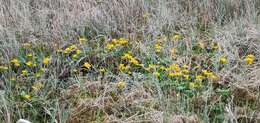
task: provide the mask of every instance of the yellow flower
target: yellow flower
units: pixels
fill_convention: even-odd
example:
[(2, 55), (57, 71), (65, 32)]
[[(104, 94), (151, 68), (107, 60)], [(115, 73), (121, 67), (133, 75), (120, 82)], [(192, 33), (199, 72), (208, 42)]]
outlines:
[(220, 59), (220, 63), (223, 64), (227, 64), (228, 62), (227, 58), (225, 56), (221, 56)]
[(71, 50), (70, 48), (66, 48), (63, 52), (66, 54), (67, 54), (72, 51)]
[(153, 74), (154, 76), (159, 77), (160, 75), (160, 73), (158, 72), (154, 72)]
[(245, 60), (248, 65), (249, 65), (253, 64), (255, 57), (253, 54), (250, 54), (246, 56)]
[(120, 64), (119, 67), (120, 70), (123, 71), (129, 69), (131, 67), (128, 65)]
[(107, 44), (106, 48), (110, 50), (111, 49), (116, 45), (110, 43), (108, 44)]
[(122, 59), (128, 60), (126, 59), (132, 59), (133, 58), (131, 53), (125, 53), (122, 57)]
[(119, 44), (118, 43), (118, 40), (116, 39), (112, 39), (111, 43), (115, 45)]
[(219, 50), (219, 48), (220, 48), (218, 43), (214, 43), (213, 42), (212, 47), (214, 50)]
[(72, 50), (76, 49), (77, 47), (77, 46), (73, 44), (74, 45), (69, 46), (69, 49)]
[(166, 70), (166, 67), (162, 66), (159, 68), (162, 70)]
[(178, 77), (184, 75), (180, 72), (170, 72), (167, 74), (171, 77)]
[(40, 77), (42, 73), (43, 72), (36, 72), (35, 75), (35, 77)]
[(21, 73), (22, 76), (24, 76), (28, 74), (28, 71), (26, 70), (22, 70)]
[(22, 98), (26, 100), (31, 100), (32, 96), (31, 98), (31, 95), (27, 94), (23, 95), (22, 94)]
[(12, 59), (11, 62), (13, 64), (17, 67), (21, 66), (20, 65), (20, 61), (17, 59)]
[(204, 78), (204, 76), (200, 75), (196, 75), (195, 77), (196, 81), (202, 81)]
[(120, 81), (117, 83), (117, 87), (120, 89), (124, 89), (126, 87), (126, 83), (124, 81)]
[(48, 65), (50, 60), (50, 58), (49, 57), (45, 57), (43, 60), (43, 64), (46, 65)]
[(172, 38), (173, 41), (177, 41), (181, 39), (181, 35), (177, 34), (174, 34)]
[(126, 45), (128, 42), (128, 40), (124, 38), (120, 38), (117, 43), (121, 45)]
[(156, 43), (155, 46), (156, 52), (160, 52), (161, 51), (161, 47), (160, 43)]
[(212, 74), (209, 75), (209, 79), (216, 80), (220, 79), (219, 78), (218, 76), (212, 73)]
[(173, 70), (177, 72), (181, 70), (179, 66), (180, 65), (173, 63), (175, 64), (170, 65), (168, 69), (169, 70)]
[(135, 65), (139, 65), (138, 59), (137, 61), (135, 58), (131, 58), (130, 61), (131, 63)]
[(34, 55), (31, 53), (30, 53), (25, 56), (29, 58), (30, 58)]
[(207, 70), (202, 70), (202, 73), (207, 76), (207, 74), (208, 76), (210, 72)]
[(189, 68), (189, 66), (185, 64), (182, 66), (182, 68), (187, 69)]
[(128, 74), (131, 75), (133, 73), (130, 71), (128, 71)]
[(188, 75), (183, 75), (183, 77), (187, 80), (191, 77)]
[(181, 71), (185, 74), (189, 74), (190, 71), (188, 69), (184, 69)]
[(82, 37), (80, 37), (79, 40), (80, 44), (84, 44), (86, 42), (86, 38)]
[(175, 75), (178, 76), (182, 76), (183, 75), (182, 72), (176, 72)]
[(77, 49), (77, 46), (76, 45), (72, 45), (68, 47), (63, 51), (66, 55), (67, 54), (76, 49)]
[(77, 55), (81, 54), (81, 50), (77, 49), (76, 52)]
[(30, 67), (34, 64), (33, 63), (32, 61), (27, 61), (25, 64)]
[(40, 72), (45, 72), (47, 70), (44, 68), (40, 68)]
[(88, 69), (91, 69), (89, 68), (93, 65), (89, 64), (91, 63), (85, 62), (83, 66)]
[(78, 57), (78, 55), (77, 54), (73, 54), (72, 57), (72, 59), (77, 59)]

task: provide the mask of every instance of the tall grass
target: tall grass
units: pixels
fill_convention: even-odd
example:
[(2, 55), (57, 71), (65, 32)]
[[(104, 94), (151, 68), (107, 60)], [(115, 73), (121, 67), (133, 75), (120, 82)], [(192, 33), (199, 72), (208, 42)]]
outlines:
[[(248, 122), (256, 117), (253, 112), (260, 113), (259, 106), (260, 66), (259, 62), (260, 54), (260, 0), (254, 0), (48, 0), (42, 1), (38, 0), (0, 0), (0, 65), (8, 63), (13, 57), (18, 55), (23, 44), (30, 42), (35, 46), (45, 47), (35, 53), (43, 55), (52, 54), (55, 59), (54, 63), (48, 72), (47, 77), (39, 80), (48, 83), (48, 88), (40, 93), (42, 97), (33, 104), (32, 109), (19, 109), (18, 103), (11, 97), (20, 91), (12, 89), (13, 85), (6, 82), (8, 75), (0, 73), (0, 84), (4, 89), (0, 91), (0, 115), (0, 121), (11, 123), (20, 118), (27, 118), (36, 122), (40, 119), (44, 122), (86, 122), (95, 120), (99, 122), (105, 121), (110, 122), (174, 122), (183, 120), (189, 122), (221, 122), (214, 115), (219, 114), (223, 122)], [(185, 97), (178, 97), (174, 91), (168, 90), (160, 85), (161, 80), (148, 76), (136, 74), (131, 78), (123, 74), (115, 75), (113, 67), (119, 64), (114, 56), (120, 54), (120, 49), (118, 54), (101, 54), (102, 48), (110, 39), (124, 37), (130, 40), (133, 47), (129, 48), (139, 60), (144, 58), (154, 61), (159, 59), (157, 55), (151, 47), (155, 43), (158, 36), (170, 35), (174, 33), (178, 33), (184, 35), (186, 50), (183, 55), (173, 59), (168, 50), (176, 45), (171, 43), (166, 44), (162, 50), (165, 55), (161, 58), (163, 62), (190, 63), (196, 55), (191, 53), (193, 45), (201, 41), (213, 41), (219, 43), (230, 62), (227, 67), (216, 72), (221, 76), (221, 80), (216, 84), (227, 84), (233, 95), (224, 101), (214, 98), (214, 85), (208, 87), (201, 97), (191, 98)], [(71, 69), (82, 63), (86, 59), (112, 69), (107, 75), (101, 76), (92, 75), (86, 82), (86, 78), (81, 76), (62, 76)], [(55, 47), (65, 48), (72, 43), (76, 43), (80, 36), (85, 36), (89, 41), (87, 46), (82, 46), (84, 53), (88, 54), (76, 62), (75, 66), (55, 52)], [(114, 84), (103, 82), (104, 81), (123, 79), (132, 82), (132, 87), (114, 100), (113, 91)], [(250, 66), (241, 66), (241, 59), (251, 53), (255, 54), (256, 62)], [(95, 98), (91, 99), (80, 97), (90, 95)], [(240, 109), (247, 117), (240, 116)], [(223, 52), (219, 52), (216, 57), (221, 56)], [(96, 82), (94, 87), (89, 81)], [(43, 116), (37, 111), (45, 112)], [(46, 46), (49, 51), (43, 51)], [(197, 58), (203, 60), (203, 55)], [(245, 97), (246, 101), (239, 101)], [(91, 117), (83, 117), (87, 114)], [(51, 100), (46, 97), (53, 97)], [(40, 110), (34, 107), (39, 106)], [(78, 90), (73, 93), (73, 89)]]

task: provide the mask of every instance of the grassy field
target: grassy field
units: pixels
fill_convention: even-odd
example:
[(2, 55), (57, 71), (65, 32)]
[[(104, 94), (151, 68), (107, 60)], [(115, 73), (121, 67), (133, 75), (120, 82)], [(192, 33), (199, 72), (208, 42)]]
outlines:
[(0, 123), (14, 123), (20, 119), (25, 119), (35, 123), (121, 123), (239, 123), (260, 123), (260, 0), (254, 0), (47, 0), (43, 1), (31, 0), (24, 1), (18, 0), (0, 0)]

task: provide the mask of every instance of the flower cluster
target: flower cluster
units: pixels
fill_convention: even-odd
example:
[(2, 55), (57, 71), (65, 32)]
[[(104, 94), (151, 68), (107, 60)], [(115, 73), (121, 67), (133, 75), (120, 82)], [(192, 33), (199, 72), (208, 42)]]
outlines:
[(121, 38), (117, 39), (112, 39), (112, 41), (107, 44), (106, 47), (106, 48), (110, 50), (111, 49), (112, 49), (117, 46), (123, 46), (128, 44), (128, 40), (125, 38)]

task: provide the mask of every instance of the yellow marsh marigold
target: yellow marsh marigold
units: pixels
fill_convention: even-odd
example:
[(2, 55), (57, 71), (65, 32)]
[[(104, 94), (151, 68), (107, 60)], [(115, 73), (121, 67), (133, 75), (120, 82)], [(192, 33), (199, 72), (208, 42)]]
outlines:
[(22, 70), (21, 73), (22, 76), (24, 76), (28, 74), (28, 71), (26, 70)]
[(30, 58), (34, 55), (31, 53), (30, 53), (25, 56), (29, 58)]
[(191, 75), (183, 75), (183, 77), (187, 80), (189, 80), (190, 76)]
[(26, 65), (30, 67), (34, 64), (33, 63), (32, 61), (28, 61), (24, 63), (26, 64)]
[(117, 43), (121, 45), (126, 45), (128, 42), (128, 40), (124, 38), (120, 38)]
[(215, 80), (219, 80), (219, 78), (215, 73), (214, 75), (213, 73), (209, 75), (209, 79)]
[(211, 47), (213, 48), (211, 49), (217, 50), (221, 49), (220, 48), (219, 44), (215, 42), (214, 42)]
[(31, 100), (31, 98), (32, 98), (30, 94), (23, 94), (22, 97), (24, 100)]
[(40, 77), (42, 74), (42, 72), (37, 72), (33, 75), (36, 77)]
[(46, 65), (48, 65), (50, 60), (50, 58), (49, 57), (45, 57), (43, 60), (43, 64)]
[(177, 71), (177, 72), (181, 70), (179, 65), (174, 63), (175, 64), (171, 64), (167, 70), (172, 70)]
[(206, 77), (207, 75), (208, 79), (216, 80), (217, 78), (217, 77), (214, 73), (207, 70), (203, 70), (202, 72)]
[(130, 60), (130, 64), (131, 63), (135, 65), (139, 65), (139, 61), (134, 58), (131, 58)]
[(156, 43), (155, 46), (155, 48), (156, 52), (160, 52), (161, 50), (161, 44), (160, 43)]
[(227, 56), (221, 56), (219, 59), (220, 63), (223, 64), (227, 64), (228, 62), (227, 58), (225, 57)]
[(154, 76), (159, 77), (160, 75), (160, 73), (158, 72), (154, 72), (153, 74)]
[(20, 61), (19, 60), (15, 58), (16, 59), (12, 59), (11, 62), (13, 64), (15, 65), (13, 66), (19, 67), (20, 65)]
[(204, 78), (204, 76), (200, 75), (196, 75), (195, 77), (195, 81), (202, 81)]
[(130, 53), (124, 53), (124, 54), (121, 58), (125, 60), (128, 60), (133, 58), (132, 54)]
[(202, 70), (202, 73), (207, 76), (211, 73), (210, 71), (206, 70)]
[(130, 71), (126, 72), (130, 75), (132, 75), (132, 72)]
[(249, 65), (253, 64), (255, 57), (253, 54), (250, 54), (246, 56), (245, 60), (248, 65)]
[(126, 87), (126, 83), (124, 81), (120, 81), (116, 84), (119, 89), (124, 89)]
[(177, 34), (174, 34), (172, 38), (173, 41), (177, 41), (181, 39), (181, 35)]
[(63, 52), (63, 53), (67, 54), (71, 52), (76, 49), (77, 49), (77, 46), (75, 45), (70, 45), (70, 46), (66, 48)]
[(81, 54), (81, 50), (79, 49), (77, 49), (76, 52), (77, 55)]
[(78, 57), (78, 55), (77, 54), (73, 54), (72, 57), (72, 59), (77, 59)]
[(115, 45), (119, 44), (118, 43), (118, 40), (116, 39), (112, 39), (111, 43)]
[(110, 50), (111, 49), (116, 45), (110, 43), (106, 45), (106, 48)]
[(83, 64), (83, 68), (84, 67), (88, 69), (91, 68), (92, 65), (90, 63), (86, 62)]
[(119, 64), (119, 69), (122, 71), (129, 69), (131, 67), (129, 65)]
[(190, 71), (188, 69), (184, 69), (181, 71), (185, 74), (189, 74)]
[(164, 66), (160, 66), (160, 70), (166, 70), (166, 67)]
[(179, 77), (183, 75), (181, 72), (170, 72), (169, 71), (168, 76), (173, 77)]

